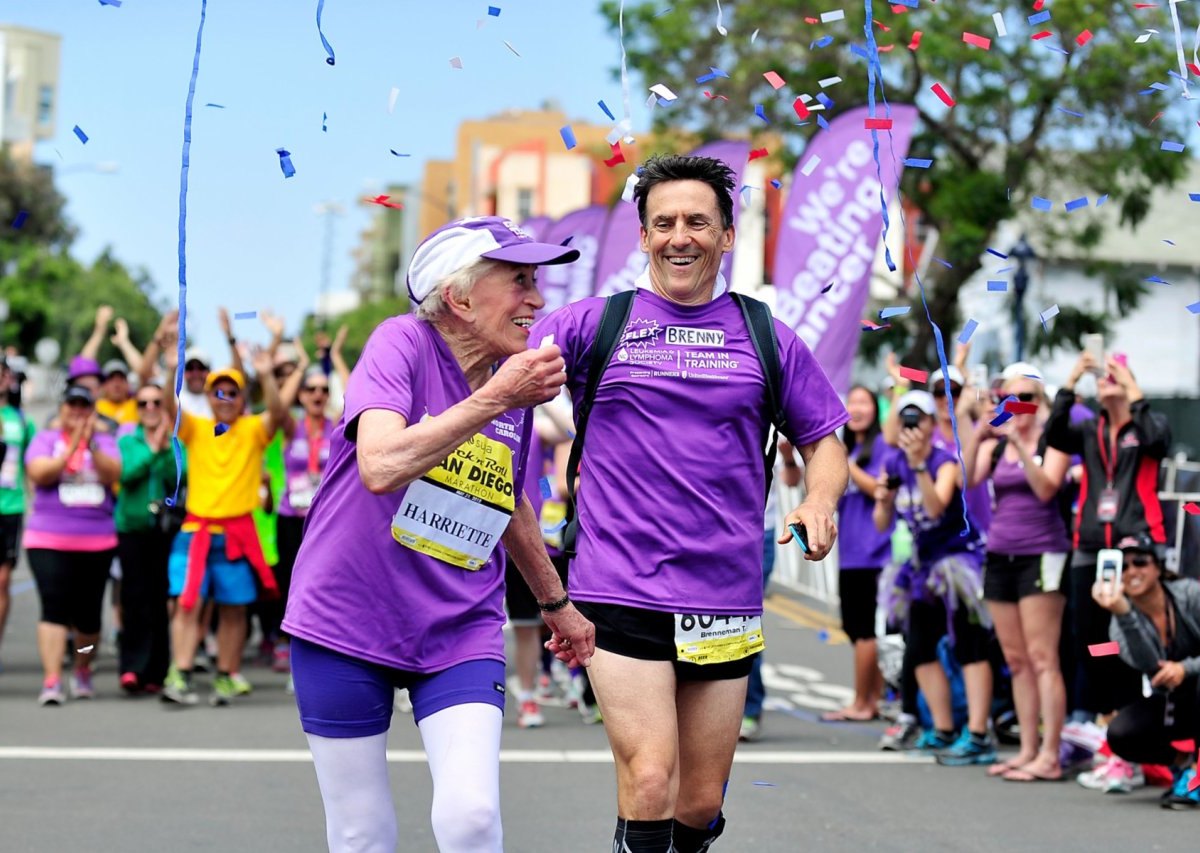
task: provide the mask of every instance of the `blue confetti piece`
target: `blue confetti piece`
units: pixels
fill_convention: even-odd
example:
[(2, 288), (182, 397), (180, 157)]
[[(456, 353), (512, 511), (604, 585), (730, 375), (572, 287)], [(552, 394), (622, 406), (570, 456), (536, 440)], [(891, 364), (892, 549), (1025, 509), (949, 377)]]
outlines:
[(1015, 268), (1010, 265), (996, 270), (994, 274), (1002, 274), (1010, 271)]
[(777, 787), (776, 783), (773, 783), (765, 781), (755, 781), (752, 783), (754, 786), (765, 787)]
[(1200, 314), (1200, 301), (1186, 306), (1188, 311), (1194, 314)]
[(765, 110), (762, 104), (756, 104), (754, 111), (755, 115), (764, 122), (769, 124), (770, 122), (765, 113)]
[(815, 97), (827, 110), (832, 110), (835, 106), (835, 102), (823, 92), (819, 92)]
[(335, 54), (331, 45), (325, 36), (322, 29), (322, 17), (325, 0), (318, 0), (316, 15), (316, 20), (319, 36), (323, 46), (328, 55), (326, 61), (328, 65), (335, 66)]
[(724, 78), (728, 79), (730, 75), (724, 71), (719, 68), (710, 66), (710, 70), (715, 76)]
[(1057, 107), (1060, 112), (1079, 118), (1085, 118), (1085, 115), (1083, 113), (1071, 110), (1061, 106)]
[(1052, 210), (1053, 203), (1051, 200), (1044, 198), (1035, 196), (1031, 201), (1031, 208), (1044, 212)]
[(501, 13), (500, 7), (492, 6), (488, 6), (488, 15), (494, 17), (499, 17)]
[(323, 111), (322, 122), (322, 131), (327, 133), (327, 113)]
[(74, 133), (81, 142), (81, 143), (86, 145), (89, 140), (88, 135), (76, 124), (73, 129)]
[(1047, 9), (1036, 14), (1028, 16), (1027, 21), (1030, 26), (1043, 23), (1051, 19), (1051, 12)]
[(668, 100), (662, 97), (657, 97), (657, 105), (661, 107), (667, 107), (671, 105), (671, 101)]
[(820, 290), (822, 294), (829, 292), (834, 286), (835, 282), (832, 281)]
[(210, 108), (223, 109), (227, 108), (225, 106), (220, 104), (210, 102), (205, 104), (205, 107)]
[(291, 161), (291, 157), (290, 152), (283, 148), (279, 148), (275, 150), (279, 157), (280, 166), (285, 178), (291, 178), (297, 173)]
[(1186, 82), (1186, 78), (1181, 75), (1177, 72), (1173, 70), (1169, 70), (1168, 75), (1176, 79)]
[(1157, 82), (1150, 84), (1149, 89), (1157, 91), (1167, 91), (1169, 87), (1165, 84), (1160, 82)]
[(1012, 418), (1013, 414), (1007, 411), (1003, 411), (989, 422), (991, 426), (998, 427), (1002, 425)]
[(561, 127), (560, 131), (560, 135), (567, 150), (573, 149), (577, 144), (575, 135), (572, 128), (569, 125)]
[[(948, 269), (953, 269), (953, 264), (947, 260), (934, 256), (933, 260), (937, 262), (943, 266)], [(989, 249), (988, 251), (993, 251)]]
[(1189, 197), (1190, 201), (1200, 203), (1200, 193), (1189, 193)]
[(776, 179), (772, 179), (770, 182), (773, 187), (778, 190), (782, 188), (782, 184), (780, 180)]
[(851, 44), (850, 49), (852, 53), (864, 59), (870, 60), (870, 55), (865, 48), (857, 44)]
[(237, 320), (254, 319), (257, 315), (257, 311), (249, 311), (245, 312), (239, 312), (234, 314), (234, 319)]
[(900, 5), (915, 9), (918, 8), (918, 0), (894, 0), (894, 5)]
[(701, 84), (709, 82), (716, 78), (716, 74), (709, 73), (696, 78), (695, 79), (696, 84)]
[(11, 225), (14, 230), (21, 228), (27, 220), (29, 216), (29, 211), (22, 209), (16, 215)]
[(1088, 198), (1085, 196), (1066, 202), (1064, 206), (1067, 211), (1070, 212), (1083, 207), (1087, 207), (1089, 202)]
[(548, 477), (543, 477), (539, 479), (538, 483), (541, 496), (545, 501), (552, 497), (553, 493)]
[(1059, 306), (1056, 303), (1039, 314), (1040, 321), (1044, 329), (1048, 332), (1048, 321), (1057, 316), (1060, 312)]
[(1108, 200), (1109, 196), (1108, 194), (1104, 194), (1099, 197), (1096, 202), (1096, 207), (1099, 208)]
[(986, 248), (986, 252), (994, 256), (1004, 260), (1007, 260), (1009, 256), (1006, 254), (998, 250), (991, 247)]
[(719, 77), (728, 79), (729, 75), (722, 70), (716, 67), (710, 66), (710, 73), (696, 79), (696, 83), (708, 82)]
[(1146, 277), (1145, 281), (1151, 283), (1160, 284), (1170, 286), (1170, 282), (1167, 281), (1156, 275)]
[(818, 39), (810, 44), (810, 49), (817, 49), (826, 47), (834, 42), (834, 37), (829, 34)]
[(229, 429), (229, 425), (224, 423), (216, 423), (214, 426), (214, 435), (218, 437), (226, 433)]
[(389, 149), (390, 153), (397, 157), (409, 157), (412, 155), (409, 153), (401, 153), (393, 149)]
[(958, 338), (958, 342), (964, 345), (968, 343), (978, 326), (978, 321), (969, 318)]
[(1010, 402), (1017, 402), (1018, 398), (1015, 394), (1010, 394), (998, 402), (994, 409), (995, 414), (1000, 414), (1005, 410), (1005, 406)]
[(1168, 239), (1164, 238), (1163, 237), (1162, 242), (1175, 248), (1176, 244), (1173, 240)]
[(879, 312), (879, 318), (883, 320), (889, 319), (889, 318), (906, 314), (910, 312), (912, 306), (895, 306), (891, 307), (886, 307)]
[(932, 165), (932, 159), (912, 158), (906, 158), (903, 162), (904, 166), (909, 168), (926, 169)]
[(608, 118), (613, 121), (616, 121), (615, 116), (607, 106), (603, 100), (599, 100), (598, 105)]
[(821, 115), (816, 116), (816, 122), (821, 129), (828, 131), (830, 128), (829, 122)]
[(1068, 51), (1057, 45), (1043, 41), (1039, 42), (1044, 48), (1060, 54), (1066, 56), (1070, 55)]
[(1007, 292), (1008, 282), (1001, 280), (988, 280), (986, 284), (987, 290), (989, 292)]
[[(1186, 146), (1182, 143), (1168, 140), (1163, 140), (1161, 143), (1160, 150), (1178, 153), (1183, 152)], [(86, 137), (84, 141), (86, 142)]]
[(117, 8), (121, 7), (123, 0), (99, 0), (100, 5), (105, 6), (112, 6)]

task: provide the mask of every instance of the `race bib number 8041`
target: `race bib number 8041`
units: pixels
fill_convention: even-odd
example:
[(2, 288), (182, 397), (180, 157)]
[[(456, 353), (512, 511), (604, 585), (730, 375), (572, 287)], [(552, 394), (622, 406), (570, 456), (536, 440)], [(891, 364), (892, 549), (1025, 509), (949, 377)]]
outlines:
[(724, 663), (743, 659), (765, 649), (760, 616), (740, 616), (697, 614), (675, 614), (675, 639), (678, 660), (698, 664)]

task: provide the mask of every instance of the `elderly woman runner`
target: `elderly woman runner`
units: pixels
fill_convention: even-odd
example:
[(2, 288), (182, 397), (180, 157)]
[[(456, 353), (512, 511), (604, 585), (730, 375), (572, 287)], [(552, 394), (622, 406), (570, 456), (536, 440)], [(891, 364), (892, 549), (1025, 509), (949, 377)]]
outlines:
[(566, 378), (558, 346), (527, 340), (534, 313), (544, 305), (534, 280), (535, 265), (573, 262), (578, 251), (536, 242), (504, 218), (484, 217), (454, 221), (431, 234), (416, 250), (407, 274), (415, 315), (389, 318), (373, 332), (349, 380), (344, 414), (334, 431), (326, 473), (310, 508), (283, 627), (292, 638), (292, 664), (299, 715), (313, 755), (325, 809), (329, 850), (393, 851), (398, 834), (384, 753), (395, 687), (408, 687), (433, 778), (432, 828), (440, 851), (501, 851), (503, 847), (499, 809), (499, 747), (504, 701), (504, 547), (511, 553), (534, 594), (565, 663), (587, 665), (593, 649), (594, 627), (575, 610), (546, 554), (539, 525), (519, 486), (527, 460), (533, 406), (555, 397)]

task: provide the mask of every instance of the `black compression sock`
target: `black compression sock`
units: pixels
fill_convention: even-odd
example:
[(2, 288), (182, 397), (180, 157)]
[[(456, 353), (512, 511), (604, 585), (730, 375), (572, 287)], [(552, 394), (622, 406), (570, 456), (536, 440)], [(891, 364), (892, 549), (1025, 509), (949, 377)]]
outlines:
[(613, 853), (671, 853), (673, 819), (652, 820), (648, 821), (628, 820), (618, 817), (613, 845)]
[(673, 853), (704, 853), (709, 850), (713, 843), (722, 834), (726, 821), (720, 813), (710, 828), (699, 829), (691, 827), (677, 821), (673, 821)]

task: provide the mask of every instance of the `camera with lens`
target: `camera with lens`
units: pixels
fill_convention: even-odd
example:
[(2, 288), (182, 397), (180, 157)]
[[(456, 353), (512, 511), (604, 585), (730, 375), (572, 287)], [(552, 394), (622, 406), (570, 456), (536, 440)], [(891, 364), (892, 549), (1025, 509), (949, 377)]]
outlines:
[(921, 414), (919, 410), (915, 408), (907, 408), (901, 414), (901, 423), (904, 428), (916, 428), (919, 426)]

